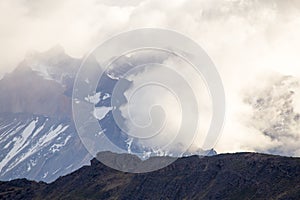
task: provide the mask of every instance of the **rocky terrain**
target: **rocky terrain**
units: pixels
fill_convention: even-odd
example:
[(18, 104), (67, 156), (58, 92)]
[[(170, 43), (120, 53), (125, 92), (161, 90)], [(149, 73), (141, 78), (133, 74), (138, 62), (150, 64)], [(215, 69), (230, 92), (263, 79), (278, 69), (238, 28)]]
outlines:
[[(81, 199), (193, 199), (300, 199), (300, 158), (295, 158), (253, 153), (237, 153), (235, 154), (223, 154), (210, 157), (204, 157), (194, 156), (181, 158), (167, 167), (160, 170), (144, 174), (135, 174), (120, 172), (109, 168), (102, 164), (98, 160), (93, 159), (90, 166), (85, 166), (80, 169), (49, 184), (22, 179), (5, 182), (0, 182), (0, 199)], [(128, 155), (113, 155), (116, 159), (121, 159), (125, 156), (130, 159)]]
[(79, 168), (88, 163), (92, 158), (82, 144), (75, 128), (72, 118), (71, 101), (73, 82), (77, 69), (82, 61), (78, 59), (73, 58), (64, 53), (63, 47), (57, 46), (45, 52), (35, 52), (27, 55), (15, 70), (9, 74), (6, 74), (0, 81), (0, 180), (10, 180), (20, 178), (25, 178), (38, 181), (50, 182)]

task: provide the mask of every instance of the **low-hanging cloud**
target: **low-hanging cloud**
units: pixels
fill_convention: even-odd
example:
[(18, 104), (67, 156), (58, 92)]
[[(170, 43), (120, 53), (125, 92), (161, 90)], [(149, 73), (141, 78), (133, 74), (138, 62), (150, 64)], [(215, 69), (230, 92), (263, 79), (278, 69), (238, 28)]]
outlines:
[[(227, 117), (222, 137), (215, 148), (220, 152), (237, 151), (267, 151), (275, 142), (266, 138), (262, 131), (249, 127), (245, 121), (241, 120), (241, 116), (252, 116), (253, 110), (250, 105), (244, 102), (245, 90), (254, 90), (266, 80), (256, 78), (265, 74), (276, 73), (286, 75), (292, 75), (296, 78), (300, 76), (300, 62), (299, 58), (300, 46), (300, 2), (296, 0), (286, 1), (277, 0), (273, 1), (231, 0), (226, 1), (220, 0), (175, 0), (171, 2), (155, 0), (132, 1), (81, 0), (77, 1), (65, 0), (43, 1), (33, 0), (21, 0), (19, 1), (0, 1), (0, 74), (9, 72), (21, 61), (29, 50), (44, 51), (57, 44), (61, 44), (65, 48), (67, 53), (76, 57), (81, 57), (108, 37), (119, 32), (142, 27), (157, 27), (166, 28), (181, 32), (192, 38), (203, 47), (215, 63), (223, 80), (227, 99)], [(294, 155), (300, 155), (299, 150), (293, 149)], [(284, 145), (289, 146), (288, 139)]]
[[(139, 145), (150, 148), (153, 147), (162, 147), (166, 145), (165, 151), (171, 151), (174, 153), (184, 152), (188, 150), (195, 151), (200, 149), (209, 127), (211, 118), (212, 111), (209, 93), (201, 76), (195, 69), (180, 58), (172, 54), (166, 56), (159, 66), (151, 64), (142, 65), (134, 67), (126, 78), (131, 81), (131, 87), (125, 93), (128, 102), (121, 107), (121, 111), (131, 135), (137, 135), (144, 139), (139, 140)], [(192, 122), (197, 119), (199, 127)], [(183, 110), (189, 109), (188, 115)], [(145, 50), (145, 53), (149, 55), (149, 51)], [(156, 52), (157, 56), (163, 52)]]

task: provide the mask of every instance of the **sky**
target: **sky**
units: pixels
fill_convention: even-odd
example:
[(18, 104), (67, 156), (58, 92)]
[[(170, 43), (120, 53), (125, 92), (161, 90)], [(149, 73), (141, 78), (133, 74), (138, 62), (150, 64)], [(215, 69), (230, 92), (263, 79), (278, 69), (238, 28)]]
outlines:
[[(300, 138), (297, 127), (294, 123), (287, 122), (293, 137), (284, 137), (274, 129), (272, 137), (264, 133), (264, 127), (275, 126), (267, 122), (257, 125), (267, 115), (279, 120), (280, 116), (272, 111), (278, 109), (279, 104), (273, 103), (265, 104), (267, 108), (261, 109), (254, 105), (253, 98), (265, 98), (261, 95), (275, 93), (273, 85), (280, 82), (282, 76), (289, 75), (294, 76), (297, 82), (300, 75), (300, 38), (300, 2), (296, 0), (276, 0), (272, 1), (254, 0), (174, 0), (170, 1), (152, 0), (55, 0), (51, 1), (43, 0), (26, 0), (12, 1), (0, 0), (0, 76), (12, 71), (24, 58), (27, 53), (34, 51), (45, 51), (58, 44), (62, 45), (70, 56), (81, 58), (91, 50), (114, 34), (138, 28), (153, 27), (170, 29), (182, 33), (196, 41), (207, 53), (215, 64), (223, 81), (226, 95), (226, 119), (221, 137), (215, 147), (218, 152), (257, 151), (300, 156), (299, 144)], [(294, 88), (295, 95), (292, 106), (295, 112), (300, 111), (297, 103), (299, 88)], [(288, 84), (282, 92), (290, 88)], [(278, 99), (275, 94), (274, 99)]]

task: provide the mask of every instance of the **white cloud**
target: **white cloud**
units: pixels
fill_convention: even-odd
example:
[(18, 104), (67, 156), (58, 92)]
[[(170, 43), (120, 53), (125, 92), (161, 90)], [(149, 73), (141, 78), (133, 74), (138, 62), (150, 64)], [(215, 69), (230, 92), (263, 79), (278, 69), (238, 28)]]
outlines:
[[(201, 148), (201, 146), (208, 130), (211, 118), (211, 110), (210, 97), (205, 85), (200, 75), (189, 65), (179, 58), (170, 54), (162, 63), (166, 68), (159, 66), (156, 67), (151, 65), (143, 66), (142, 72), (135, 68), (127, 78), (132, 81), (132, 85), (125, 93), (128, 103), (121, 107), (122, 116), (127, 120), (125, 122), (131, 134), (147, 138), (148, 139), (139, 141), (142, 146), (151, 147), (156, 146), (161, 147), (168, 145), (165, 150), (175, 149), (180, 152), (184, 153), (193, 142), (195, 147)], [(199, 127), (195, 124), (192, 128), (192, 121), (197, 118), (199, 112), (200, 113), (198, 121)], [(189, 109), (189, 107), (194, 109), (189, 110), (188, 115), (184, 114), (183, 109)], [(184, 123), (188, 123), (188, 126), (182, 126), (182, 117), (186, 120)], [(194, 107), (192, 99), (196, 99)], [(180, 133), (180, 127), (184, 127), (182, 131)], [(134, 73), (136, 69), (140, 73)], [(156, 86), (155, 82), (161, 84)], [(159, 106), (161, 110), (156, 110)]]
[(123, 31), (141, 27), (155, 27), (168, 28), (183, 33), (197, 41), (207, 52), (218, 68), (224, 83), (227, 99), (227, 118), (222, 137), (217, 146), (217, 150), (221, 152), (230, 151), (254, 150), (259, 146), (268, 148), (274, 144), (258, 132), (245, 127), (241, 115), (250, 115), (249, 108), (242, 102), (244, 93), (249, 85), (261, 85), (256, 76), (275, 72), (300, 76), (300, 61), (299, 57), (300, 47), (300, 22), (299, 1), (268, 1), (234, 0), (229, 1), (217, 0), (175, 0), (171, 2), (158, 0), (130, 1), (83, 0), (75, 1), (68, 0), (54, 1), (20, 0), (22, 1), (0, 1), (0, 74), (11, 71), (23, 58), (28, 50), (33, 49), (43, 51), (59, 43), (66, 48), (66, 52), (73, 56), (80, 57), (101, 42), (113, 34)]

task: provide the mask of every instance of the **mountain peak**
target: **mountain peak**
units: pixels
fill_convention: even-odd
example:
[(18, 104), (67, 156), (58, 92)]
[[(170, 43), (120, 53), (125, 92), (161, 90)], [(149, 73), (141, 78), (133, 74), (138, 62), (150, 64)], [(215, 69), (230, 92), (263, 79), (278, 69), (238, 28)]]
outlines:
[(65, 50), (64, 47), (59, 44), (58, 44), (54, 46), (45, 52), (44, 54), (50, 55), (54, 55), (65, 54)]
[(60, 55), (66, 55), (65, 50), (63, 46), (59, 44), (56, 45), (45, 51), (41, 51), (33, 50), (27, 52), (25, 56), (25, 60), (29, 61), (33, 59), (47, 57), (51, 58), (52, 57), (56, 57)]

